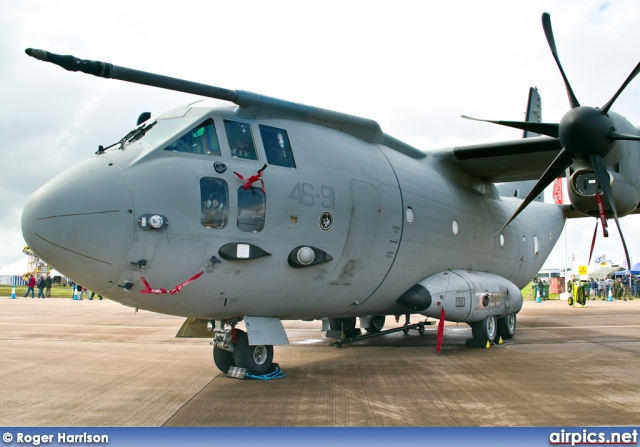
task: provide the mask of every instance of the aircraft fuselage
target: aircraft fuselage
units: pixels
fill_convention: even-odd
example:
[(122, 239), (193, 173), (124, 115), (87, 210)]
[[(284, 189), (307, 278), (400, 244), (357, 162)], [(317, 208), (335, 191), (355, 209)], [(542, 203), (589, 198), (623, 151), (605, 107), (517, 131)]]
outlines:
[[(166, 112), (141, 138), (95, 156), (62, 173), (35, 193), (23, 213), (23, 232), (31, 248), (65, 275), (92, 290), (128, 306), (169, 314), (215, 320), (251, 315), (287, 319), (402, 314), (407, 310), (396, 302), (399, 296), (426, 277), (451, 270), (487, 272), (502, 277), (521, 288), (539, 271), (562, 230), (565, 218), (558, 206), (534, 202), (499, 235), (495, 234), (519, 205), (519, 200), (499, 197), (492, 183), (476, 181), (437, 157), (413, 158), (381, 144), (373, 144), (348, 133), (290, 119), (240, 117), (232, 107), (212, 108), (195, 105)], [(200, 272), (205, 273), (177, 293), (146, 293), (142, 276), (153, 289), (171, 290)], [(266, 165), (260, 179), (248, 185), (248, 179)]]

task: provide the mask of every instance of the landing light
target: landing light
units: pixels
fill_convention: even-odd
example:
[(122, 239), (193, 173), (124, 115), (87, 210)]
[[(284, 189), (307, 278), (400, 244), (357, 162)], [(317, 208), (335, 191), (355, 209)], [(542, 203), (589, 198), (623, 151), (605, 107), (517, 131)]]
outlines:
[(315, 259), (315, 255), (314, 250), (308, 247), (302, 247), (298, 250), (297, 255), (297, 259), (300, 263), (304, 265), (308, 265), (312, 263)]
[(224, 323), (222, 326), (223, 331), (226, 333), (231, 333), (233, 329), (233, 325), (229, 323)]

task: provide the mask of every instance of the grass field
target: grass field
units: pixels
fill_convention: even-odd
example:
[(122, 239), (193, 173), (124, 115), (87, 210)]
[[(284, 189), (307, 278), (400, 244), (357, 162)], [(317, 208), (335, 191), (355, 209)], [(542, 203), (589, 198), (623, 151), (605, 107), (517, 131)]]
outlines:
[[(534, 289), (532, 289), (532, 282), (529, 283), (529, 284), (522, 289), (521, 290), (522, 295), (524, 300), (535, 300), (536, 294)], [(553, 300), (559, 300), (560, 298), (560, 294), (550, 293), (548, 298), (546, 299)]]
[[(56, 285), (52, 287), (51, 294), (51, 298), (73, 298), (73, 291), (72, 287), (68, 286), (65, 287)], [(0, 285), (0, 296), (11, 296), (12, 286)], [(16, 286), (16, 297), (23, 297), (27, 290), (27, 286)], [(37, 298), (38, 291), (37, 287), (34, 290), (34, 294)]]

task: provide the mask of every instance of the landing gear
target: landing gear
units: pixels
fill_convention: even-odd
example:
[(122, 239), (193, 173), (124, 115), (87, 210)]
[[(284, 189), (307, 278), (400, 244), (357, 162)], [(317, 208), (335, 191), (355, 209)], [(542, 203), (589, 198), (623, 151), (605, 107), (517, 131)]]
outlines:
[(222, 349), (214, 345), (213, 352), (213, 356), (214, 362), (217, 368), (226, 375), (231, 366), (236, 366), (234, 361), (232, 352)]
[[(497, 326), (497, 320), (495, 316), (487, 316), (482, 320), (477, 322), (469, 323), (472, 329), (472, 334), (474, 339), (479, 340), (486, 340), (492, 342), (494, 342), (496, 338), (498, 329)], [(515, 324), (514, 329), (515, 331)]]
[(246, 368), (250, 375), (263, 375), (269, 372), (272, 364), (273, 356), (273, 345), (265, 345), (249, 346), (248, 337), (244, 331), (237, 330), (237, 342), (234, 347), (233, 358), (236, 367)]
[(371, 333), (377, 333), (381, 331), (384, 327), (386, 316), (382, 315), (384, 316), (375, 316), (371, 317), (370, 322), (370, 326), (367, 328), (365, 328), (366, 332)]
[(359, 334), (359, 330), (356, 327), (356, 317), (351, 317), (349, 318), (329, 318), (329, 324), (330, 330), (335, 331), (341, 331), (345, 337), (350, 337)]
[[(249, 346), (248, 336), (244, 331), (234, 328), (235, 336), (230, 333), (219, 333), (214, 340), (213, 357), (216, 367), (222, 372), (226, 374), (232, 366), (240, 368), (246, 368), (248, 373), (254, 375), (263, 375), (269, 372), (272, 366), (273, 356), (273, 345), (265, 345)], [(233, 343), (233, 351), (225, 349), (217, 345), (219, 344), (230, 349)], [(235, 338), (235, 344), (231, 341)]]
[(516, 315), (517, 314), (513, 313), (497, 319), (497, 333), (503, 340), (510, 339), (515, 335), (516, 329)]

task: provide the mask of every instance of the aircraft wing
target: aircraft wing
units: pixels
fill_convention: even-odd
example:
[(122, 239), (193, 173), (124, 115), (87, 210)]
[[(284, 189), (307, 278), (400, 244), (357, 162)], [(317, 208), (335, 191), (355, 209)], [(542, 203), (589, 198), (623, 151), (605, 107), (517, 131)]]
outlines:
[(547, 168), (552, 162), (562, 148), (558, 139), (544, 136), (500, 142), (458, 147), (437, 153), (432, 153), (435, 157), (453, 162), (463, 170), (474, 177), (493, 182), (508, 182), (539, 179)]

